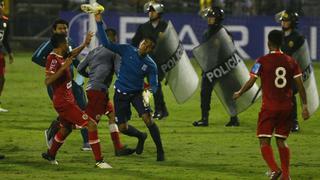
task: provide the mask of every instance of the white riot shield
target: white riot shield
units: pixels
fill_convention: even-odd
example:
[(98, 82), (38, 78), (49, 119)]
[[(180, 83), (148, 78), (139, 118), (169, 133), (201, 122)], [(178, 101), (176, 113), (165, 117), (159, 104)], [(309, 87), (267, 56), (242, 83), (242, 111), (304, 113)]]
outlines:
[(236, 49), (233, 43), (231, 38), (223, 27), (220, 30), (207, 41), (197, 47), (193, 51), (194, 55), (205, 75), (211, 83), (214, 83), (214, 90), (223, 105), (230, 116), (234, 116), (247, 109), (257, 99), (261, 96), (258, 86), (256, 84), (248, 91), (235, 101), (234, 101), (232, 97), (234, 92), (238, 91), (245, 83), (250, 78), (248, 70), (241, 57), (237, 54)]
[(183, 103), (189, 99), (193, 95), (197, 88), (199, 81), (197, 74), (194, 69), (185, 51), (171, 22), (169, 20), (166, 30), (160, 36), (157, 42), (157, 45), (154, 52), (154, 56), (157, 60), (158, 64), (158, 68), (165, 73), (166, 80), (176, 100), (179, 104)]
[(308, 108), (310, 115), (317, 111), (316, 110), (319, 106), (319, 99), (317, 87), (314, 73), (310, 57), (308, 44), (306, 40), (305, 40), (304, 44), (291, 56), (297, 61), (300, 66), (300, 67), (303, 72), (303, 78), (304, 86), (306, 91)]

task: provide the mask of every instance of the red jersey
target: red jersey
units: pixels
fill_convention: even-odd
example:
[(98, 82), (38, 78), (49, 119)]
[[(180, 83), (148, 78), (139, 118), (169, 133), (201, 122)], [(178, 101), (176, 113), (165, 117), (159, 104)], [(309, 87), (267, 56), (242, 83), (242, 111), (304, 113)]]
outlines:
[[(62, 76), (52, 83), (53, 93), (53, 102), (55, 107), (64, 105), (65, 104), (75, 103), (75, 100), (72, 91), (72, 79), (71, 75), (70, 68), (67, 68), (64, 72)], [(56, 73), (59, 69), (63, 65), (65, 61), (63, 57), (59, 55), (52, 52), (48, 55), (47, 59), (46, 68), (46, 74), (52, 74)]]
[(293, 94), (292, 90), (292, 86), (294, 82), (294, 78), (302, 75), (301, 71), (298, 65), (294, 59), (289, 56), (284, 54), (280, 51), (273, 51), (271, 53), (259, 58), (254, 65), (251, 70), (250, 75), (256, 77), (260, 76), (261, 80), (262, 92), (262, 109), (273, 110), (290, 110), (292, 107), (292, 98)]

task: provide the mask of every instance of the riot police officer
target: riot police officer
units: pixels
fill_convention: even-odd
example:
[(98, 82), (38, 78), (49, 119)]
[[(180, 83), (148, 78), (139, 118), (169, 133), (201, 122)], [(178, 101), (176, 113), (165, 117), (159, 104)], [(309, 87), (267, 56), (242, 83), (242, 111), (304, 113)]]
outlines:
[[(200, 126), (208, 126), (208, 121), (210, 108), (211, 98), (212, 93), (215, 82), (211, 82), (205, 74), (205, 72), (202, 72), (201, 96), (201, 111), (202, 115), (201, 120), (193, 122), (193, 125), (197, 127)], [(204, 13), (204, 17), (207, 19), (208, 27), (207, 31), (204, 33), (202, 42), (203, 41), (204, 42), (217, 33), (221, 28), (225, 28), (222, 24), (223, 19), (224, 21), (224, 12), (221, 8), (217, 7), (211, 7), (213, 8), (208, 8)], [(238, 126), (240, 125), (239, 120), (237, 116), (231, 116), (229, 122), (224, 126)], [(230, 32), (228, 34), (231, 36)]]
[[(281, 12), (280, 17), (281, 25), (284, 36), (283, 43), (281, 49), (283, 52), (291, 56), (302, 46), (305, 40), (304, 36), (303, 36), (297, 31), (297, 27), (299, 19), (299, 16), (297, 12), (290, 10), (285, 10)], [(292, 99), (293, 107), (292, 113), (293, 119), (293, 121), (292, 132), (296, 132), (299, 131), (299, 126), (297, 118), (297, 103), (296, 98), (294, 95)], [(293, 93), (296, 94), (297, 90), (296, 86), (293, 86)]]
[[(165, 31), (165, 30), (167, 26), (168, 25), (166, 21), (162, 20), (162, 16), (164, 11), (164, 5), (155, 1), (150, 1), (145, 4), (144, 8), (145, 12), (149, 14), (149, 21), (143, 24), (139, 25), (139, 26), (132, 40), (132, 45), (136, 47), (138, 47), (139, 43), (146, 37), (153, 37), (154, 39), (158, 39), (160, 34)], [(165, 103), (164, 98), (163, 92), (161, 86), (161, 82), (164, 78), (164, 71), (163, 73), (161, 69), (162, 68), (158, 68), (158, 88), (157, 92), (153, 94), (154, 98), (155, 108), (155, 112), (153, 116), (153, 118), (161, 119), (168, 116), (169, 114)], [(157, 65), (159, 67), (159, 61), (155, 58), (153, 54), (151, 53), (150, 55)]]

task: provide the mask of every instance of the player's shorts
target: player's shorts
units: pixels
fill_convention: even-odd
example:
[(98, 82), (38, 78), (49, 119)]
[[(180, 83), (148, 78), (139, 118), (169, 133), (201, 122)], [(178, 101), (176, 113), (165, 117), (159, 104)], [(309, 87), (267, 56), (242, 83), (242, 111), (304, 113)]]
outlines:
[(4, 76), (5, 72), (5, 61), (4, 54), (0, 52), (0, 76)]
[(125, 123), (129, 120), (131, 119), (131, 104), (132, 104), (140, 116), (146, 113), (150, 113), (150, 109), (149, 107), (145, 107), (143, 102), (142, 91), (140, 91), (133, 93), (121, 93), (119, 90), (115, 89), (114, 101), (115, 113), (116, 118), (115, 119), (117, 124), (120, 124)]
[(109, 100), (108, 93), (105, 92), (107, 91), (89, 90), (88, 89), (87, 94), (88, 102), (85, 112), (97, 122), (99, 122), (100, 119), (102, 115), (104, 115), (108, 110), (109, 114), (111, 112), (113, 112), (113, 108), (112, 104)]
[(274, 131), (274, 137), (286, 138), (288, 137), (291, 130), (293, 124), (292, 115), (292, 110), (285, 110), (277, 111), (262, 109), (260, 113), (259, 114), (259, 118), (257, 128), (257, 137), (272, 137)]
[(84, 112), (75, 104), (69, 103), (70, 104), (65, 104), (61, 106), (55, 106), (55, 108), (59, 115), (59, 117), (61, 124), (69, 124), (76, 125), (80, 128), (87, 126), (87, 125), (90, 120), (94, 122), (95, 122), (93, 119)]

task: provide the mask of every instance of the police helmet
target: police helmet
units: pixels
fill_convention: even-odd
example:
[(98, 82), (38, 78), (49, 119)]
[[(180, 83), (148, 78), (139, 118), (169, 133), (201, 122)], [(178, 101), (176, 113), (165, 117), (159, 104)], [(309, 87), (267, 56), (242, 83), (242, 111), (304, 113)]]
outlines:
[(279, 20), (282, 21), (290, 21), (293, 28), (297, 26), (298, 25), (299, 17), (298, 13), (294, 11), (289, 10), (285, 10), (281, 12), (279, 13), (281, 13), (280, 16)]
[(151, 2), (147, 2), (144, 6), (144, 12), (147, 13), (152, 10), (153, 10), (160, 14), (164, 12), (164, 5), (155, 1), (149, 1)]
[(204, 17), (208, 18), (209, 17), (214, 17), (216, 18), (216, 22), (219, 23), (223, 21), (224, 19), (224, 10), (219, 7), (218, 7), (214, 6), (216, 7), (211, 7), (206, 9), (204, 13)]

